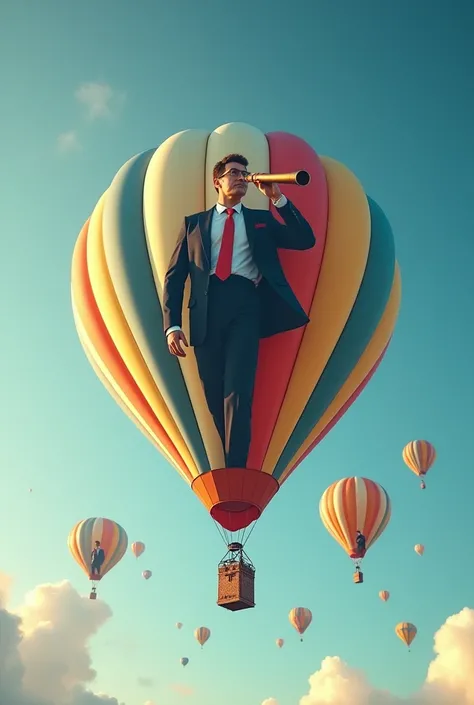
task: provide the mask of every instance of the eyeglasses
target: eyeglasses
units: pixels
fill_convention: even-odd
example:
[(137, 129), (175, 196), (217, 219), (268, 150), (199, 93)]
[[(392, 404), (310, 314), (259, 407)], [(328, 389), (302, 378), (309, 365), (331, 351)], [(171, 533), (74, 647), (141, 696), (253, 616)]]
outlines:
[(218, 178), (222, 178), (227, 175), (232, 177), (233, 179), (241, 175), (243, 179), (244, 178), (248, 176), (251, 173), (245, 170), (240, 170), (236, 168), (231, 168), (231, 169), (225, 172), (218, 177)]

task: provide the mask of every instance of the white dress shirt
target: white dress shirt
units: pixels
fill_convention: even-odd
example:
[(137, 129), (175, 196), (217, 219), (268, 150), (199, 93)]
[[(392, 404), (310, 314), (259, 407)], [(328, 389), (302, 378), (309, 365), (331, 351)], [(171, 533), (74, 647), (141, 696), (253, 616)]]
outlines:
[[(233, 207), (235, 211), (233, 216), (235, 229), (234, 230), (234, 238), (231, 273), (245, 277), (255, 282), (259, 277), (259, 271), (253, 259), (247, 236), (241, 201)], [(211, 234), (211, 252), (210, 275), (215, 273), (222, 240), (225, 222), (227, 218), (226, 207), (218, 202), (215, 207), (215, 212), (212, 217)], [(287, 202), (286, 196), (282, 194), (273, 204), (278, 208), (285, 206)], [(180, 326), (171, 326), (166, 331), (166, 335), (177, 330), (181, 330)]]

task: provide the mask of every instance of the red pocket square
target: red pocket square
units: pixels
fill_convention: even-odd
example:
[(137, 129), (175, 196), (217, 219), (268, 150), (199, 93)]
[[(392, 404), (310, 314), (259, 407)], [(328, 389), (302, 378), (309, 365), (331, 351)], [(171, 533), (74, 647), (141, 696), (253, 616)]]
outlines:
[(255, 228), (264, 228), (266, 227), (266, 223), (256, 223), (255, 226)]

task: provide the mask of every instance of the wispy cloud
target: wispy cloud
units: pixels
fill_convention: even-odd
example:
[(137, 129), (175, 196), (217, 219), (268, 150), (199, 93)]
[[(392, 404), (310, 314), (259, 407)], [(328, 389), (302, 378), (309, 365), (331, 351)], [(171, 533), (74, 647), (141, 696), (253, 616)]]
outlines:
[(143, 687), (152, 687), (153, 685), (153, 681), (151, 678), (145, 677), (138, 677), (137, 680), (138, 685), (142, 686)]
[(125, 100), (125, 93), (114, 89), (107, 83), (89, 82), (83, 83), (75, 90), (75, 98), (85, 107), (86, 113), (86, 117), (91, 121), (99, 119), (110, 118), (117, 114), (122, 107)]
[(76, 130), (71, 130), (60, 134), (57, 139), (57, 146), (60, 152), (64, 153), (68, 153), (78, 151), (81, 147), (77, 132)]

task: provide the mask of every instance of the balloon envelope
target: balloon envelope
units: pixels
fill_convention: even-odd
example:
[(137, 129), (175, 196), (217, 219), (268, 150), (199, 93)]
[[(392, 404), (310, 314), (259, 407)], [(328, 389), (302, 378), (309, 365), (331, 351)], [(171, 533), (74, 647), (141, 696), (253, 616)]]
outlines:
[(410, 646), (417, 634), (417, 629), (415, 625), (411, 623), (407, 622), (400, 622), (395, 628), (395, 632), (398, 637), (408, 646)]
[(296, 607), (291, 610), (289, 614), (289, 619), (290, 623), (296, 630), (301, 636), (304, 633), (311, 623), (312, 621), (312, 615), (311, 611), (307, 608), (301, 607)]
[(137, 541), (139, 542), (133, 542), (131, 546), (131, 550), (132, 552), (135, 556), (137, 558), (141, 556), (145, 550), (145, 545), (143, 542)]
[(144, 570), (142, 574), (143, 578), (147, 580), (152, 577), (152, 571), (148, 570)]
[(388, 524), (391, 514), (391, 504), (388, 494), (382, 486), (372, 480), (361, 477), (351, 477), (339, 480), (326, 489), (321, 498), (319, 507), (321, 520), (326, 529), (351, 558), (357, 558), (356, 533), (359, 529), (366, 539), (366, 552), (381, 535)]
[(429, 442), (425, 440), (415, 440), (407, 444), (402, 451), (402, 457), (407, 466), (418, 476), (424, 476), (432, 466), (436, 459), (436, 451), (433, 445)]
[[(68, 538), (68, 547), (73, 557), (85, 573), (90, 577), (91, 555), (92, 551), (95, 547), (95, 541), (99, 541), (105, 553), (105, 560), (101, 568), (101, 579), (119, 562), (126, 552), (128, 544), (128, 538), (124, 529), (114, 521), (104, 518), (93, 518), (79, 521), (72, 529)], [(97, 576), (93, 576), (96, 581)]]
[[(359, 181), (347, 167), (332, 159), (319, 157), (309, 144), (297, 136), (283, 132), (265, 133), (246, 123), (230, 123), (213, 130), (186, 130), (173, 135), (158, 147), (138, 154), (121, 167), (82, 228), (73, 253), (71, 290), (73, 312), (79, 339), (95, 372), (114, 399), (193, 490), (216, 521), (229, 531), (244, 528), (257, 519), (286, 479), (350, 407), (374, 374), (391, 340), (400, 304), (400, 278), (391, 228), (381, 208), (366, 195)], [(286, 276), (302, 308), (311, 319), (307, 326), (261, 340), (252, 413), (251, 445), (246, 468), (226, 468), (220, 440), (204, 398), (194, 355), (190, 350), (184, 359), (169, 354), (163, 330), (163, 281), (184, 215), (210, 210), (217, 200), (212, 181), (212, 166), (228, 152), (246, 153), (251, 171), (278, 172), (305, 169), (312, 175), (309, 186), (283, 185), (282, 190), (309, 221), (316, 236), (316, 245), (309, 251), (279, 251), (279, 257)], [(271, 201), (251, 185), (243, 203), (248, 207), (270, 210), (279, 218)], [(183, 303), (183, 327), (189, 341), (188, 311), (189, 281)]]
[(202, 646), (205, 644), (210, 637), (211, 633), (209, 629), (206, 627), (200, 627), (195, 630), (194, 635), (199, 644)]
[(384, 590), (383, 590), (379, 592), (379, 596), (381, 600), (385, 602), (389, 600), (390, 594), (388, 591)]

